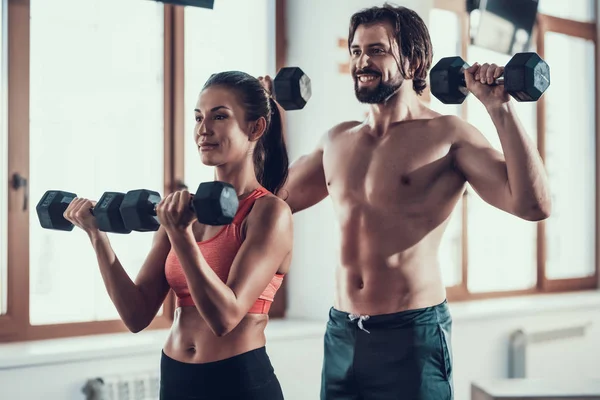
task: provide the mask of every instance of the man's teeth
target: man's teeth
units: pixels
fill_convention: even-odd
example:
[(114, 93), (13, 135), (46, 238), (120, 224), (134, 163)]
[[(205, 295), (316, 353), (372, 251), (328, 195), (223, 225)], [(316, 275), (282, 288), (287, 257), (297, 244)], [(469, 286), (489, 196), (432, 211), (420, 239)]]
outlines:
[(363, 82), (367, 82), (372, 81), (378, 78), (378, 76), (374, 75), (360, 75), (359, 78), (360, 81)]

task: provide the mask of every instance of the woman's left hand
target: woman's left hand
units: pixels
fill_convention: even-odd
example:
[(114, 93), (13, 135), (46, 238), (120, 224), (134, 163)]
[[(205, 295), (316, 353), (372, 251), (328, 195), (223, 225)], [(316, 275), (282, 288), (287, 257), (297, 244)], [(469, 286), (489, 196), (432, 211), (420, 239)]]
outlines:
[(188, 229), (196, 219), (196, 216), (191, 206), (190, 207), (192, 196), (188, 190), (181, 190), (170, 194), (159, 203), (156, 208), (157, 216), (161, 225), (168, 231), (184, 231)]

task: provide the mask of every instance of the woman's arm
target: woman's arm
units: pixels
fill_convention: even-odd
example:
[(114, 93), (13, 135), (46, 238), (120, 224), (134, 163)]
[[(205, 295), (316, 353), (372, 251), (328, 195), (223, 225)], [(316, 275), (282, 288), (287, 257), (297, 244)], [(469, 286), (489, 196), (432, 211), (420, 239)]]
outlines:
[(120, 316), (129, 330), (135, 333), (143, 330), (152, 322), (169, 291), (169, 286), (165, 276), (164, 268), (167, 255), (170, 249), (170, 245), (164, 229), (160, 229), (154, 235), (152, 246), (150, 251), (136, 278), (135, 282), (129, 277), (112, 248), (106, 234), (100, 231), (90, 236), (97, 258), (103, 280), (108, 293)]
[(191, 229), (168, 229), (169, 238), (178, 256), (187, 279), (189, 290), (199, 312), (217, 336), (226, 335), (236, 327), (265, 289), (292, 249), (293, 236), (291, 211), (285, 202), (275, 197), (265, 197), (257, 200), (247, 220), (247, 231), (245, 239), (236, 256), (231, 267), (227, 282), (223, 283), (206, 261), (198, 247)]
[(121, 318), (129, 330), (135, 333), (145, 329), (155, 317), (169, 290), (164, 271), (165, 261), (170, 249), (170, 244), (165, 231), (162, 227), (155, 233), (151, 249), (134, 282), (130, 278), (116, 255), (111, 245), (107, 234), (98, 230), (94, 217), (88, 210), (93, 207), (94, 202), (80, 198), (73, 200), (64, 214), (65, 218), (84, 230), (88, 235), (95, 251), (101, 275), (109, 296), (116, 308)]

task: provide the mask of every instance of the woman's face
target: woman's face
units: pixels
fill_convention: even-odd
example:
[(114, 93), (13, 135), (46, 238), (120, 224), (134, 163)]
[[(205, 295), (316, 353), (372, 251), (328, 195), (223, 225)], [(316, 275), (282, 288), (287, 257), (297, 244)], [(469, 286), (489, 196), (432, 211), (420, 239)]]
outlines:
[(195, 110), (195, 117), (196, 123), (194, 131), (194, 138), (203, 163), (210, 166), (217, 166), (231, 162), (238, 162), (251, 154), (252, 142), (248, 139), (256, 123), (246, 121), (245, 111), (238, 100), (234, 91), (221, 87), (215, 86), (207, 88), (200, 93)]

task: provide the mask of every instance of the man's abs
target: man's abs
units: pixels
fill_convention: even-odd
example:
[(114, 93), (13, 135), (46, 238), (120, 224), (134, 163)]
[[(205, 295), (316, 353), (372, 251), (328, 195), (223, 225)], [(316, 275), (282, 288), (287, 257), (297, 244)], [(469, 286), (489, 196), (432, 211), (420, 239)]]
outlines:
[(340, 261), (336, 273), (336, 287), (335, 308), (346, 312), (371, 315), (392, 313), (410, 309), (426, 307), (441, 303), (445, 298), (445, 290), (442, 281), (437, 259), (439, 243), (445, 224), (426, 232), (408, 221), (403, 224), (399, 218), (393, 223), (391, 215), (386, 222), (379, 217), (365, 217), (365, 224), (349, 223), (341, 225)]
[(400, 124), (381, 137), (373, 136), (368, 128), (359, 126), (331, 137), (324, 150), (323, 163), (327, 185), (341, 229), (340, 264), (336, 273), (337, 289), (335, 307), (343, 311), (370, 315), (389, 313), (439, 304), (446, 296), (438, 265), (438, 248), (449, 217), (464, 191), (464, 177), (453, 168), (452, 140), (432, 122), (413, 121)]

